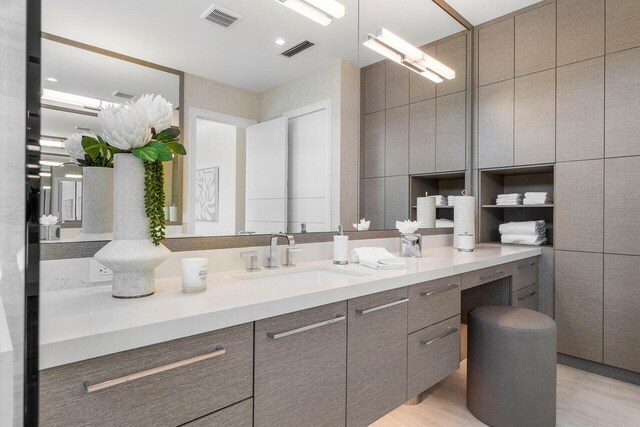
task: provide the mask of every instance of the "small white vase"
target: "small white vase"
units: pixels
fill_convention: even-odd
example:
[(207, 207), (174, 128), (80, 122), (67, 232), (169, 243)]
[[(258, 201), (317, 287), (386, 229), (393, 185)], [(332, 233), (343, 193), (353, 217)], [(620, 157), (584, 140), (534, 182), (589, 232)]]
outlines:
[(154, 281), (154, 268), (167, 259), (171, 252), (161, 244), (156, 247), (150, 239), (149, 228), (149, 221), (146, 215), (144, 199), (144, 166), (141, 160), (128, 153), (120, 153), (115, 155), (114, 162), (114, 169), (113, 240), (95, 254), (95, 259), (114, 271), (112, 295), (117, 298), (137, 298), (151, 295), (155, 292)]
[(83, 174), (82, 191), (82, 229), (78, 240), (99, 240), (112, 238), (113, 222), (113, 168), (99, 167), (84, 167), (82, 170)]

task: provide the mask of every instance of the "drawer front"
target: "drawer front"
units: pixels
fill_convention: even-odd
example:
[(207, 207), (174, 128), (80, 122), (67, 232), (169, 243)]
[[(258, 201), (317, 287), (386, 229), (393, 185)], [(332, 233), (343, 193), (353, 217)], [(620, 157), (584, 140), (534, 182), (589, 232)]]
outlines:
[(462, 290), (468, 289), (476, 286), (510, 276), (512, 275), (515, 269), (515, 265), (512, 262), (500, 265), (465, 273), (462, 276)]
[(522, 308), (526, 308), (537, 311), (538, 307), (538, 286), (539, 285), (535, 284), (524, 288), (512, 293), (512, 306)]
[(444, 321), (409, 335), (408, 340), (408, 381), (407, 394), (408, 398), (414, 397), (431, 387), (454, 372), (459, 368), (460, 356), (460, 315)]
[(253, 380), (253, 324), (247, 324), (234, 327), (123, 352), (44, 370), (40, 372), (41, 424), (48, 426), (155, 426), (176, 425), (190, 421), (251, 397)]
[(214, 413), (194, 421), (186, 424), (185, 426), (190, 427), (252, 427), (253, 423), (253, 399), (248, 399), (239, 403), (238, 403)]
[(409, 333), (414, 332), (456, 315), (460, 314), (461, 300), (461, 277), (458, 275), (450, 277), (427, 282), (410, 286), (408, 290), (409, 299), (408, 314), (408, 327)]
[(407, 354), (407, 287), (349, 300), (348, 305), (348, 314), (347, 405), (347, 426), (352, 427), (366, 426), (406, 402)]
[(256, 322), (255, 335), (255, 426), (344, 426), (345, 414), (347, 303), (342, 302), (284, 315)]
[(538, 283), (538, 268), (539, 266), (538, 257), (527, 259), (514, 263), (515, 267), (512, 280), (512, 291), (516, 291), (532, 285)]

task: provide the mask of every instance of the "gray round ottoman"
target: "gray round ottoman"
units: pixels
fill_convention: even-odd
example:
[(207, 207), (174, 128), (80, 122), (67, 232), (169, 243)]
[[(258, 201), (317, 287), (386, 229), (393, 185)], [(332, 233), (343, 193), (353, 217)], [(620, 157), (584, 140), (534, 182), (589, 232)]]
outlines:
[(496, 427), (508, 426), (527, 427), (556, 426), (556, 366), (557, 328), (553, 319), (541, 313), (527, 309), (502, 306), (484, 306), (472, 310), (468, 317), (467, 403), (467, 407), (474, 416), (486, 424)]

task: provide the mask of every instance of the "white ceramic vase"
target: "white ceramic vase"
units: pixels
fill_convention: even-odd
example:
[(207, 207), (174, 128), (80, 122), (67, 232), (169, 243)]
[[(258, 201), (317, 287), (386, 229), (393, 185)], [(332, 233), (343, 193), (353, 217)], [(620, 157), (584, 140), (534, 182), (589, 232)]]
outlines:
[(146, 215), (144, 199), (144, 166), (141, 160), (128, 153), (115, 154), (114, 169), (113, 240), (95, 254), (95, 259), (114, 271), (112, 296), (118, 298), (137, 298), (151, 295), (155, 292), (154, 281), (154, 268), (167, 259), (171, 252), (161, 244), (156, 247), (150, 239), (149, 228), (149, 221)]
[(113, 168), (97, 167), (83, 167), (82, 198), (82, 231), (79, 239), (103, 240), (112, 238), (113, 224)]

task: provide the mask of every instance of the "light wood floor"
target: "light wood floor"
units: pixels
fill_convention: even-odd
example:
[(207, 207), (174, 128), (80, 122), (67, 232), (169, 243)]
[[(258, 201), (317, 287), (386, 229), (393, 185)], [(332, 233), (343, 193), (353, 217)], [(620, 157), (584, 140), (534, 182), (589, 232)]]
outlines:
[[(598, 426), (613, 426), (636, 427), (640, 426), (640, 386), (618, 381), (562, 365), (558, 365), (557, 406), (557, 426), (587, 427)], [(458, 371), (425, 393), (424, 401), (418, 405), (412, 406), (404, 405), (373, 424), (372, 427), (469, 427), (486, 425), (474, 418), (465, 405), (466, 383), (466, 359)]]

